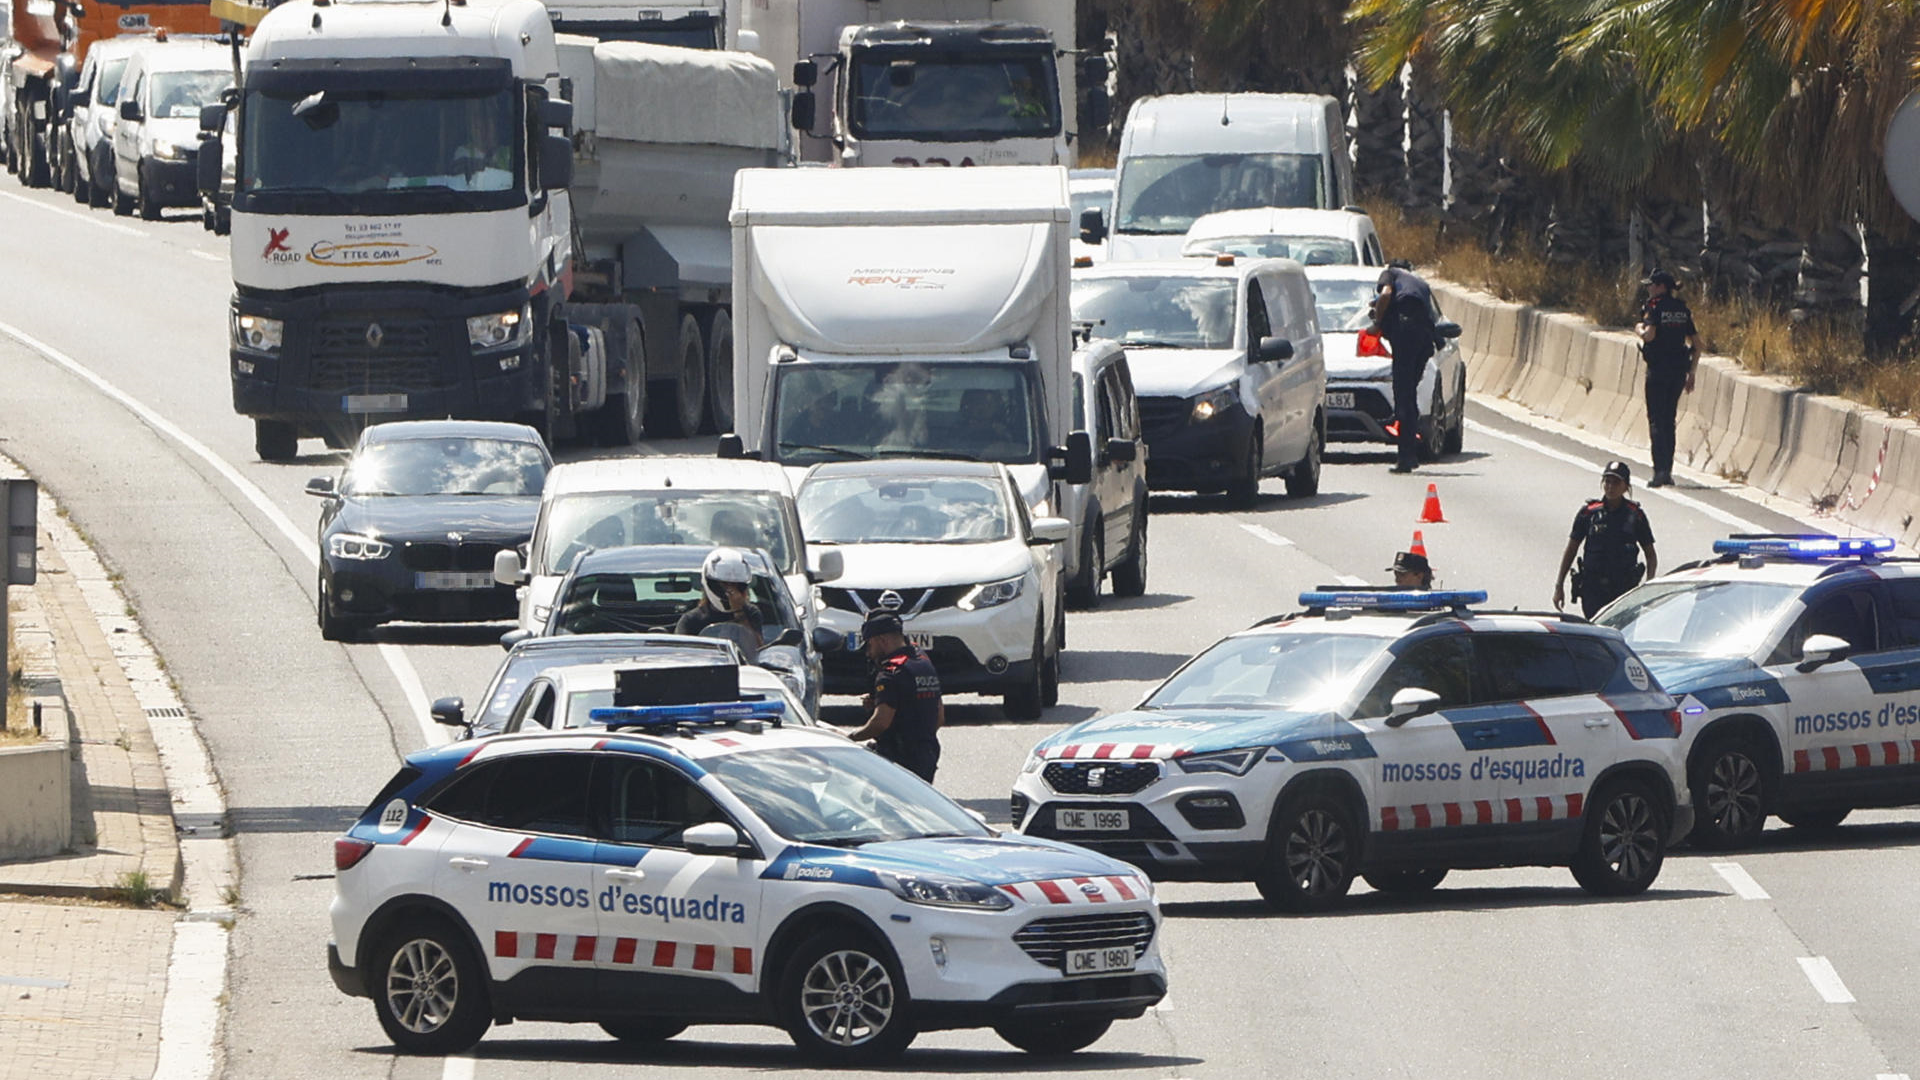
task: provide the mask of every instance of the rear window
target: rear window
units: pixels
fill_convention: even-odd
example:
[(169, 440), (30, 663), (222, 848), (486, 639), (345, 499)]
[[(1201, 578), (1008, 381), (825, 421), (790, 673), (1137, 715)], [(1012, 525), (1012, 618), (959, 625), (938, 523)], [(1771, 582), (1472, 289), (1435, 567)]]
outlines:
[(579, 753), (525, 754), (480, 764), (437, 794), (428, 807), (436, 813), (459, 820), (500, 829), (582, 836), (590, 834), (587, 793), (594, 755)]
[(371, 813), (376, 809), (383, 806), (422, 777), (423, 773), (417, 768), (410, 766), (403, 766), (383, 787), (363, 811), (363, 815)]

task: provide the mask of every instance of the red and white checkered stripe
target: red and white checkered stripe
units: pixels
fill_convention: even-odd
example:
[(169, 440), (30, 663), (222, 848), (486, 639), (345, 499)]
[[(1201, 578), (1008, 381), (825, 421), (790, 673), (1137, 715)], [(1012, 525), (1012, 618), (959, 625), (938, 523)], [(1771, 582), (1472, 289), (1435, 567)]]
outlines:
[(1001, 890), (1017, 898), (1036, 905), (1086, 905), (1131, 901), (1147, 895), (1146, 887), (1137, 879), (1127, 876), (1099, 876), (1066, 878), (1002, 885)]
[(1577, 794), (1426, 804), (1403, 807), (1381, 807), (1379, 811), (1379, 827), (1381, 831), (1398, 831), (1468, 825), (1492, 825), (1579, 818), (1583, 813), (1584, 795)]
[(1051, 747), (1040, 752), (1043, 760), (1130, 760), (1165, 759), (1184, 755), (1188, 751), (1169, 745), (1126, 743), (1088, 743)]
[(501, 930), (494, 933), (494, 956), (501, 958), (550, 961), (560, 964), (644, 967), (654, 969), (741, 975), (753, 974), (753, 950), (749, 948), (627, 938), (511, 931)]
[(1920, 740), (1907, 740), (1855, 744), (1794, 751), (1792, 769), (1796, 773), (1831, 771), (1846, 768), (1916, 764), (1920, 764)]

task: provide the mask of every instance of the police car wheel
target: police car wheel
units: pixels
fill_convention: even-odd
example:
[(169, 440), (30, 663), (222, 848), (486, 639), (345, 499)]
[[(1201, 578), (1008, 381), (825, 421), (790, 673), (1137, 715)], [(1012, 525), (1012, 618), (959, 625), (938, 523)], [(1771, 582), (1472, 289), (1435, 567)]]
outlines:
[(1580, 847), (1570, 867), (1577, 882), (1591, 894), (1610, 896), (1634, 895), (1646, 890), (1658, 875), (1665, 855), (1666, 819), (1664, 808), (1644, 784), (1635, 780), (1624, 780), (1611, 786), (1589, 806)]
[(1748, 847), (1759, 839), (1767, 814), (1767, 776), (1750, 742), (1741, 738), (1728, 738), (1711, 742), (1696, 756), (1690, 783), (1695, 804), (1701, 815), (1688, 839), (1700, 847), (1721, 850)]
[(1101, 1016), (1084, 1016), (1016, 1020), (995, 1025), (994, 1030), (1002, 1039), (1019, 1049), (1038, 1056), (1062, 1056), (1074, 1053), (1098, 1041), (1111, 1028), (1112, 1018)]
[(372, 958), (372, 970), (379, 981), (373, 988), (376, 1013), (383, 1029), (402, 1053), (442, 1056), (462, 1052), (477, 1043), (492, 1022), (484, 984), (485, 972), (458, 931), (442, 919), (425, 919), (400, 926), (384, 940)]
[(1255, 882), (1263, 898), (1275, 909), (1297, 913), (1311, 913), (1330, 909), (1349, 891), (1359, 854), (1353, 819), (1344, 806), (1326, 795), (1311, 794), (1290, 799), (1276, 814), (1270, 829), (1266, 864), (1261, 867)]
[(903, 979), (885, 951), (857, 932), (829, 931), (815, 936), (800, 945), (786, 965), (781, 984), (781, 1005), (789, 1035), (804, 1055), (839, 1066), (889, 1060), (904, 1051), (915, 1035), (906, 1018), (908, 999)]
[(1822, 830), (1836, 828), (1850, 813), (1850, 808), (1837, 809), (1784, 811), (1778, 815), (1786, 823), (1791, 826), (1813, 830)]
[(648, 1045), (670, 1039), (687, 1029), (688, 1024), (682, 1021), (656, 1017), (632, 1017), (619, 1020), (602, 1021), (599, 1025), (603, 1031), (622, 1042), (637, 1045)]
[(1433, 890), (1447, 877), (1448, 869), (1437, 869), (1402, 871), (1370, 871), (1363, 875), (1364, 880), (1373, 888), (1381, 892), (1399, 895), (1423, 894)]

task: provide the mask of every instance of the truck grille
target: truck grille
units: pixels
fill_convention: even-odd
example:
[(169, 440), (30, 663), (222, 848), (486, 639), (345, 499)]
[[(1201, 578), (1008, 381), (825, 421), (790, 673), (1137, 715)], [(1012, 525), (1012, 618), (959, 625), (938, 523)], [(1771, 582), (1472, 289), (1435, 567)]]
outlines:
[(1069, 950), (1131, 946), (1137, 958), (1144, 954), (1153, 939), (1155, 927), (1151, 916), (1144, 912), (1123, 913), (1040, 919), (1029, 923), (1014, 934), (1014, 940), (1028, 955), (1044, 966), (1059, 969), (1063, 968), (1063, 954)]
[(402, 563), (411, 571), (463, 571), (470, 572), (491, 571), (495, 554), (504, 548), (500, 544), (474, 543), (408, 542), (402, 547)]
[(1122, 795), (1136, 793), (1153, 783), (1161, 773), (1156, 762), (1115, 762), (1111, 761), (1065, 762), (1056, 761), (1045, 765), (1042, 777), (1051, 789), (1061, 794), (1078, 795)]
[(315, 326), (311, 383), (313, 389), (330, 392), (383, 392), (428, 390), (438, 385), (433, 325), (431, 319), (408, 313), (366, 313), (325, 318)]

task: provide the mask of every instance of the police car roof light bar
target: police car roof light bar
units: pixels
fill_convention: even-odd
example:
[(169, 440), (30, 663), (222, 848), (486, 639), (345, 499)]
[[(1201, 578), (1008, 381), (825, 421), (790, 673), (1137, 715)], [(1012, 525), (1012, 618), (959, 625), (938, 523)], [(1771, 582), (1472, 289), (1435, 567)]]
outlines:
[(590, 710), (588, 718), (609, 728), (675, 728), (683, 726), (727, 726), (746, 721), (769, 721), (778, 727), (784, 716), (784, 703), (780, 701), (734, 701), (671, 705), (601, 707)]
[(1464, 608), (1471, 605), (1485, 603), (1488, 597), (1486, 592), (1477, 590), (1405, 590), (1363, 587), (1341, 587), (1343, 588), (1306, 591), (1299, 595), (1298, 602), (1311, 611), (1340, 608), (1382, 611), (1431, 611), (1443, 608)]
[(1895, 542), (1892, 538), (1879, 536), (1842, 537), (1814, 534), (1735, 534), (1727, 538), (1714, 541), (1712, 547), (1716, 554), (1738, 556), (1774, 556), (1796, 559), (1853, 558), (1871, 559), (1894, 550)]

